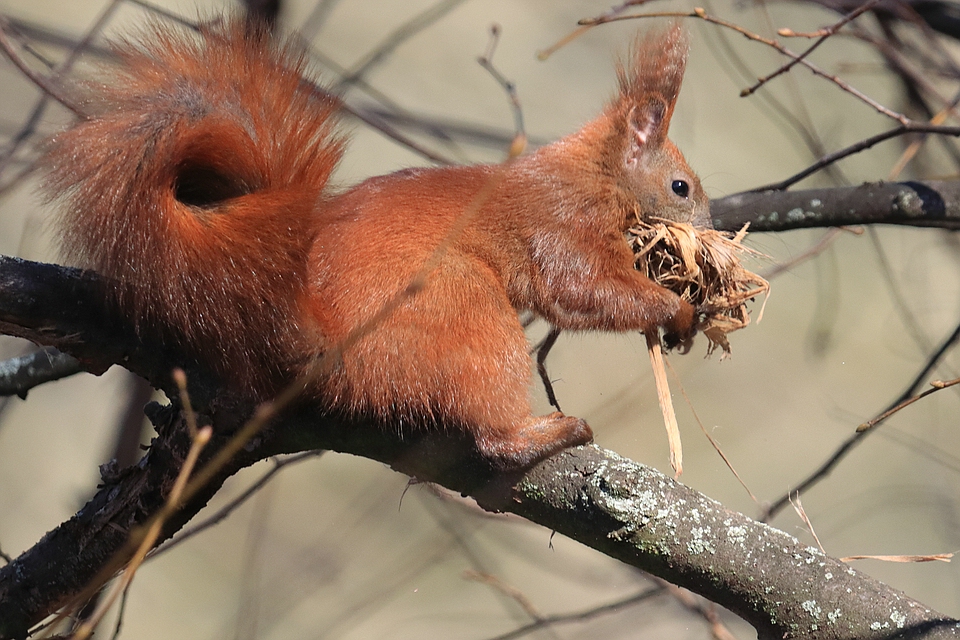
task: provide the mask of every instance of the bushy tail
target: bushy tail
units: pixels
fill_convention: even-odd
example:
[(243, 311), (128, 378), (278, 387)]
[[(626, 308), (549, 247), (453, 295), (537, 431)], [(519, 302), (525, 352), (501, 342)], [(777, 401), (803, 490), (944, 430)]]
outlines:
[(171, 26), (153, 26), (138, 41), (122, 41), (114, 47), (121, 64), (105, 73), (106, 79), (80, 87), (89, 118), (53, 138), (45, 159), (50, 171), (45, 187), (52, 200), (62, 196), (66, 204), (58, 220), (65, 259), (117, 281), (117, 301), (143, 331), (161, 331), (166, 340), (182, 340), (188, 353), (196, 354), (228, 381), (259, 394), (274, 392), (296, 351), (307, 256), (325, 186), (342, 153), (343, 140), (335, 130), (338, 102), (303, 78), (305, 62), (298, 46), (275, 40), (266, 29), (237, 20), (205, 26), (199, 32)]

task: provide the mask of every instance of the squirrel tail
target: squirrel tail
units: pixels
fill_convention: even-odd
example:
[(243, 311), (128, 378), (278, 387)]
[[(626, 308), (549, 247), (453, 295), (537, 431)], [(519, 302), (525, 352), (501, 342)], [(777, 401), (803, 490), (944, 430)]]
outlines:
[(154, 24), (143, 37), (113, 46), (120, 63), (99, 81), (80, 86), (87, 118), (52, 139), (44, 160), (49, 171), (46, 192), (65, 201), (58, 221), (64, 258), (79, 266), (96, 270), (115, 283), (115, 299), (122, 311), (135, 319), (138, 331), (160, 331), (171, 347), (185, 340), (187, 349), (228, 381), (259, 394), (273, 393), (296, 355), (307, 259), (328, 181), (342, 154), (344, 139), (336, 132), (338, 101), (304, 78), (305, 58), (299, 46), (273, 38), (266, 27), (239, 20), (224, 20), (193, 30)]

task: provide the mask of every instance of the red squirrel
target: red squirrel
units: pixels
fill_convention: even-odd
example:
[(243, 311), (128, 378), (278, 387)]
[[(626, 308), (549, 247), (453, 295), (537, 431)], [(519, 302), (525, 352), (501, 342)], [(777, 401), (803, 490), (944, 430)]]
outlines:
[(566, 447), (591, 442), (593, 433), (583, 420), (559, 414), (532, 416), (529, 395), (531, 365), (518, 311), (531, 311), (562, 330), (654, 331), (685, 341), (695, 332), (695, 309), (637, 272), (623, 233), (633, 220), (655, 216), (702, 226), (709, 224), (708, 201), (698, 179), (667, 134), (685, 67), (687, 40), (678, 24), (638, 39), (626, 63), (618, 66), (619, 92), (598, 117), (577, 132), (507, 164), (410, 169), (370, 179), (341, 191), (327, 184), (343, 152), (344, 136), (337, 123), (338, 101), (307, 79), (303, 49), (247, 22), (226, 20), (203, 26), (198, 32), (174, 26), (152, 26), (139, 41), (114, 45), (120, 62), (99, 82), (78, 87), (89, 117), (53, 138), (46, 155), (48, 193), (66, 200), (58, 219), (65, 258), (117, 282), (116, 303), (141, 328), (178, 342), (235, 388), (261, 400), (275, 393), (404, 292), (424, 265), (434, 261), (422, 287), (342, 352), (339, 361), (311, 384), (307, 392), (333, 410), (395, 428), (456, 428), (472, 436), (480, 454), (498, 469), (523, 468)]

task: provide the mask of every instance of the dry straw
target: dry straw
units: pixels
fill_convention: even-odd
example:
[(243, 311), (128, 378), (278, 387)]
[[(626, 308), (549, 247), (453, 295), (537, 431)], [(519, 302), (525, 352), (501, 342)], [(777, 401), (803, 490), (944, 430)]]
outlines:
[[(687, 224), (661, 219), (638, 222), (625, 233), (635, 256), (635, 267), (656, 283), (674, 292), (694, 306), (697, 312), (697, 328), (708, 340), (708, 356), (718, 347), (723, 351), (721, 358), (731, 354), (727, 334), (747, 326), (751, 320), (746, 304), (757, 296), (769, 292), (768, 281), (742, 267), (741, 258), (744, 254), (760, 255), (742, 244), (746, 231), (746, 226), (734, 236), (710, 229), (699, 229)], [(662, 357), (662, 348), (659, 334), (646, 336), (657, 387), (660, 404), (668, 434), (671, 462), (677, 476), (682, 473), (682, 451), (678, 427), (671, 399)]]

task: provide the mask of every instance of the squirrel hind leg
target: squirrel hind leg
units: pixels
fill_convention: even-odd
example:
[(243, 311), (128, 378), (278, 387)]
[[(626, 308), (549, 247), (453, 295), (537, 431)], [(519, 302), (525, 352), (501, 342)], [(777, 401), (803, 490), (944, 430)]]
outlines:
[(526, 468), (567, 448), (587, 444), (593, 441), (593, 434), (591, 429), (583, 419), (556, 412), (543, 416), (530, 416), (507, 430), (492, 434), (485, 431), (477, 433), (476, 441), (479, 452), (496, 467), (502, 470), (514, 470)]

